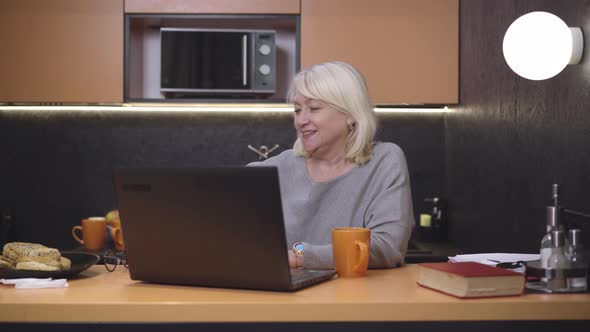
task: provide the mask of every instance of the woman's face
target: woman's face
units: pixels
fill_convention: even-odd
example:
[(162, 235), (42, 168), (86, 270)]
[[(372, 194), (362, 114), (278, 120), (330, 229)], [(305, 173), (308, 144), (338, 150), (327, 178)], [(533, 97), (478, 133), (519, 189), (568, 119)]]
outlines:
[(328, 104), (319, 100), (313, 100), (297, 94), (294, 99), (294, 109), (295, 107), (294, 124), (295, 128), (303, 144), (304, 150), (310, 155), (332, 155), (336, 153), (340, 153), (345, 154), (346, 142), (348, 134), (348, 126), (347, 121), (351, 119), (350, 116), (333, 108)]

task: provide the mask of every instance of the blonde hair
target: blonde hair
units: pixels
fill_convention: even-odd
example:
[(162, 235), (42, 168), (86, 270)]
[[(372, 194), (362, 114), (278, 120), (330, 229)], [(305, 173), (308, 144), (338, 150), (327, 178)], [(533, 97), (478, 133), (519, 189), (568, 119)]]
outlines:
[[(288, 94), (288, 102), (292, 104), (296, 95), (301, 95), (309, 99), (319, 100), (328, 104), (335, 109), (348, 115), (353, 118), (355, 123), (348, 135), (346, 147), (346, 159), (360, 165), (367, 163), (371, 157), (377, 125), (377, 121), (369, 95), (366, 82), (362, 74), (351, 65), (343, 62), (328, 62), (315, 65), (298, 73), (292, 81)], [(304, 149), (299, 135), (293, 147), (297, 156), (306, 158), (310, 157)]]

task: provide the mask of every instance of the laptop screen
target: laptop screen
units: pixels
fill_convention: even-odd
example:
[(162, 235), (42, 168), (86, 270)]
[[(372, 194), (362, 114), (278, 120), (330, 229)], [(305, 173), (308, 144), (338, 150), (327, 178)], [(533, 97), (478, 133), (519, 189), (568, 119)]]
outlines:
[(114, 185), (124, 233), (131, 279), (163, 283), (262, 289), (286, 289), (290, 284), (289, 270), (278, 174), (276, 167), (220, 167), (214, 168), (171, 169), (119, 169), (114, 171)]

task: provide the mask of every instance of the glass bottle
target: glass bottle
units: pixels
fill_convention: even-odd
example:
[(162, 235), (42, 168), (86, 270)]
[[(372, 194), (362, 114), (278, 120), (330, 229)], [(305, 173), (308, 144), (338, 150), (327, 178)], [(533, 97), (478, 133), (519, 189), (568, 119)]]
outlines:
[(553, 244), (552, 243), (552, 231), (558, 229), (558, 217), (557, 208), (554, 206), (546, 206), (546, 223), (547, 223), (545, 236), (542, 238), (541, 242), (540, 251), (541, 267), (545, 269), (548, 268), (548, 260), (552, 253)]
[(569, 243), (566, 254), (571, 270), (567, 278), (567, 286), (569, 290), (577, 292), (578, 291), (586, 291), (588, 287), (587, 286), (588, 262), (584, 253), (584, 248), (581, 242), (581, 229), (571, 229), (569, 232)]
[(566, 271), (570, 266), (569, 261), (565, 254), (564, 246), (565, 242), (565, 235), (563, 230), (552, 230), (552, 253), (548, 260), (548, 268), (551, 275), (547, 283), (547, 288), (554, 291), (566, 291), (567, 289)]

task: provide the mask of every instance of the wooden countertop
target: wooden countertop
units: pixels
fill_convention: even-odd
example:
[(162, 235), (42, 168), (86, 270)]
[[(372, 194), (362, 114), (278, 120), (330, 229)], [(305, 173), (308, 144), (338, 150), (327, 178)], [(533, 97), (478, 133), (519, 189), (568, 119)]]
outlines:
[(462, 300), (420, 287), (415, 282), (417, 270), (416, 265), (408, 265), (402, 268), (387, 270), (370, 270), (368, 277), (356, 279), (336, 279), (293, 293), (288, 293), (149, 284), (130, 280), (127, 269), (119, 267), (112, 273), (107, 272), (103, 266), (95, 266), (84, 272), (77, 278), (69, 281), (70, 288), (26, 290), (7, 285), (0, 285), (0, 322), (233, 322), (294, 322), (435, 321), (510, 320), (590, 320), (590, 294), (532, 294), (516, 297)]

